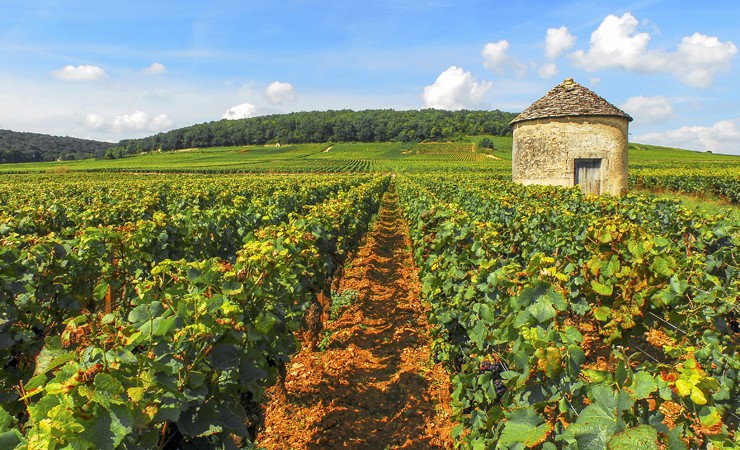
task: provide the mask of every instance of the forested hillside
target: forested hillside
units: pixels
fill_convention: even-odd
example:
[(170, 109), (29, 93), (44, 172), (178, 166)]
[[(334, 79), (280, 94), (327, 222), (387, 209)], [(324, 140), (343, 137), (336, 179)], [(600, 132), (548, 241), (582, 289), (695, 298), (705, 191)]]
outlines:
[(4, 130), (0, 130), (0, 163), (31, 162), (83, 159), (93, 157), (102, 157), (107, 149), (116, 144), (111, 143), (68, 137), (61, 137), (42, 134)]
[(502, 136), (511, 134), (512, 129), (508, 124), (517, 114), (498, 111), (447, 111), (432, 109), (406, 111), (380, 110), (350, 111), (352, 110), (300, 112), (235, 120), (222, 120), (190, 126), (141, 139), (124, 140), (107, 152), (108, 157), (118, 157), (157, 149), (168, 150), (187, 148), (244, 145), (259, 145), (269, 143), (365, 142), (404, 142), (432, 140), (450, 140), (466, 135), (488, 134)]
[(467, 135), (482, 135), (511, 136), (512, 130), (509, 123), (517, 114), (499, 111), (448, 111), (432, 109), (403, 111), (387, 110), (366, 110), (362, 111), (340, 110), (301, 112), (256, 117), (247, 119), (214, 121), (190, 126), (138, 139), (121, 140), (118, 144), (67, 137), (59, 137), (33, 133), (0, 130), (0, 163), (33, 162), (82, 159), (96, 157), (118, 158), (129, 155), (156, 150), (172, 150), (196, 147), (214, 147), (247, 145), (340, 142), (411, 142), (455, 140)]

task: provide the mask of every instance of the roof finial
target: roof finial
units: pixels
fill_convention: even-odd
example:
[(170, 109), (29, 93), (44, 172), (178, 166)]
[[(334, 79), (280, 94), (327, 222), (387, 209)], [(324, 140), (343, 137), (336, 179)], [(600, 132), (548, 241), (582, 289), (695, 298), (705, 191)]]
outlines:
[(563, 84), (567, 85), (574, 84), (574, 82), (573, 78), (566, 78), (563, 83)]

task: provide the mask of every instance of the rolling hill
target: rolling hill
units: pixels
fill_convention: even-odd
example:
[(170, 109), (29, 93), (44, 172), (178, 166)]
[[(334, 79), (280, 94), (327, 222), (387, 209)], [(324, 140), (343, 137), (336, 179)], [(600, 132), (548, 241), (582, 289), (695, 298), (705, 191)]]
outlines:
[(39, 162), (43, 161), (76, 160), (103, 156), (108, 148), (113, 147), (113, 143), (69, 137), (52, 136), (44, 134), (24, 132), (19, 132), (8, 130), (0, 130), (0, 163)]

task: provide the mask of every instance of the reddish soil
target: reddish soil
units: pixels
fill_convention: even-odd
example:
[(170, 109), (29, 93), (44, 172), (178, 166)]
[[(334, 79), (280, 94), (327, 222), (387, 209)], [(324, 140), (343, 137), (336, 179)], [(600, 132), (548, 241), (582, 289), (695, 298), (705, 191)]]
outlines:
[(411, 255), (407, 226), (398, 209), (397, 198), (392, 187), (384, 198), (379, 217), (352, 261), (348, 264), (338, 291), (353, 290), (359, 293), (357, 300), (338, 318), (325, 324), (325, 331), (330, 337), (324, 351), (310, 351), (306, 345), (287, 366), (286, 395), (271, 391), (265, 406), (265, 426), (258, 436), (258, 445), (270, 449), (314, 449), (337, 448), (368, 449), (419, 449), (452, 448), (448, 376), (441, 367), (431, 363), (429, 334), (424, 307), (419, 299), (420, 287)]

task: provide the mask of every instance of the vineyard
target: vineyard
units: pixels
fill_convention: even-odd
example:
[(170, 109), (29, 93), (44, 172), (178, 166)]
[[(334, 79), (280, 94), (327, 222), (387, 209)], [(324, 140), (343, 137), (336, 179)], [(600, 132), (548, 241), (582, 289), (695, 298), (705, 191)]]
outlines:
[[(303, 317), (318, 293), (328, 292), (330, 276), (361, 237), (378, 206), (388, 181), (388, 176), (244, 178), (181, 177), (175, 182), (157, 177), (141, 180), (114, 175), (90, 179), (74, 177), (38, 190), (39, 179), (24, 183), (14, 179), (3, 186), (2, 199), (6, 213), (2, 228), (2, 358), (1, 441), (11, 447), (23, 443), (30, 448), (72, 447), (77, 448), (150, 448), (166, 446), (171, 439), (221, 446), (230, 434), (249, 439), (250, 411), (255, 411), (266, 387), (272, 384), (297, 344), (294, 332), (302, 327)], [(13, 426), (20, 421), (23, 433)]]
[[(739, 223), (726, 214), (710, 214), (685, 207), (676, 199), (660, 200), (644, 190), (709, 198), (733, 212), (740, 201), (738, 159), (697, 154), (695, 161), (668, 162), (669, 151), (631, 148), (630, 186), (643, 191), (617, 197), (583, 196), (579, 190), (511, 184), (511, 149), (498, 137), (495, 150), (482, 149), (472, 142), (449, 143), (319, 144), (237, 147), (155, 153), (117, 160), (3, 166), (0, 191), (0, 448), (239, 448), (255, 446), (263, 427), (261, 414), (274, 389), (282, 389), (299, 349), (304, 362), (322, 349), (322, 311), (359, 250), (365, 259), (377, 259), (372, 245), (362, 247), (384, 201), (394, 211), (381, 230), (393, 251), (411, 252), (398, 272), (418, 274), (421, 305), (411, 308), (428, 321), (431, 337), (429, 365), (445, 368), (451, 383), (453, 438), (459, 448), (627, 449), (737, 448), (740, 444), (740, 309)], [(354, 271), (358, 277), (369, 270), (377, 283), (392, 283), (383, 266)], [(410, 249), (400, 249), (403, 236), (387, 237), (408, 225)], [(380, 288), (367, 288), (365, 302)], [(409, 311), (403, 320), (410, 325), (415, 320)], [(391, 332), (383, 340), (401, 339)]]
[(461, 424), (456, 437), (471, 449), (514, 446), (553, 448), (657, 448), (657, 440), (672, 448), (735, 448), (740, 439), (736, 432), (740, 421), (740, 331), (737, 308), (740, 289), (737, 255), (737, 225), (692, 214), (672, 201), (651, 201), (641, 196), (585, 198), (578, 191), (541, 187), (524, 187), (481, 176), (451, 179), (419, 175), (407, 181), (399, 191), (407, 210), (424, 292), (431, 305), (430, 323), (436, 324), (435, 358), (451, 370)]
[[(345, 143), (274, 145), (184, 149), (170, 152), (153, 152), (115, 160), (97, 160), (63, 161), (51, 163), (4, 164), (0, 166), (0, 173), (59, 172), (105, 172), (164, 173), (313, 173), (410, 171), (449, 170), (505, 170), (509, 163), (486, 157), (484, 153), (470, 142), (428, 143)], [(507, 140), (500, 146), (509, 150), (500, 152), (501, 158), (510, 160), (511, 138), (501, 138)]]
[(671, 191), (679, 193), (722, 198), (734, 204), (740, 204), (740, 178), (728, 171), (710, 174), (701, 174), (684, 169), (646, 169), (637, 171), (630, 176), (630, 186), (646, 189)]

